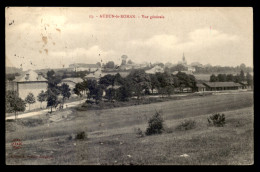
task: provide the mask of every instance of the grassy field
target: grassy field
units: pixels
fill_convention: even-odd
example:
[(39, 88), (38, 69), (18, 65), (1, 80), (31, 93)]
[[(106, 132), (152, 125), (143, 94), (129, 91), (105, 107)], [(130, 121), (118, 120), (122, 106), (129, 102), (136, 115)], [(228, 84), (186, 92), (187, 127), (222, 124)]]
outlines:
[[(203, 164), (253, 164), (253, 94), (248, 92), (243, 93), (220, 95), (215, 95), (163, 102), (151, 104), (100, 110), (78, 111), (74, 109), (70, 109), (63, 112), (56, 112), (52, 115), (70, 114), (58, 122), (51, 122), (48, 117), (42, 116), (21, 120), (17, 122), (6, 122), (6, 164), (112, 164), (146, 164), (144, 165), (155, 164), (190, 165)], [(163, 117), (166, 125), (170, 132), (159, 135), (147, 136), (138, 138), (136, 134), (137, 127), (145, 131), (148, 119), (154, 114), (155, 109), (163, 111)], [(211, 127), (207, 125), (207, 116), (217, 112), (223, 112), (226, 116), (226, 125), (223, 127)], [(176, 130), (176, 128), (183, 120), (191, 119), (197, 122), (196, 128), (191, 130), (183, 131)], [(87, 132), (87, 139), (80, 141), (81, 140), (68, 139), (70, 135), (74, 135), (81, 131)], [(22, 139), (23, 144), (21, 149), (13, 149), (11, 145), (11, 141), (16, 138)], [(187, 154), (189, 157), (181, 157), (182, 154)]]

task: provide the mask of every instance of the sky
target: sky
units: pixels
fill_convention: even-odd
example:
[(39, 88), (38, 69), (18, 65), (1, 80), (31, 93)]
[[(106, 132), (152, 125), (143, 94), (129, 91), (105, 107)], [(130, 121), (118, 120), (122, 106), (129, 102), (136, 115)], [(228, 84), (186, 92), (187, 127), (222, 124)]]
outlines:
[[(49, 68), (62, 68), (74, 63), (92, 63), (113, 61), (117, 64), (120, 64), (122, 55), (127, 55), (129, 59), (136, 63), (150, 62), (177, 63), (182, 60), (183, 52), (188, 63), (197, 62), (203, 64), (207, 64), (225, 66), (236, 66), (243, 63), (247, 66), (253, 67), (253, 9), (249, 7), (208, 7), (204, 8), (192, 7), (166, 7), (162, 8), (152, 7), (139, 8), (127, 7), (116, 8), (110, 7), (101, 8), (94, 7), (90, 8), (84, 7), (10, 7), (5, 9), (6, 27), (6, 66), (13, 67), (23, 68), (23, 70)], [(100, 15), (134, 15), (136, 18), (101, 18)], [(149, 18), (152, 16), (160, 16), (164, 18)], [(142, 16), (148, 16), (146, 19)]]

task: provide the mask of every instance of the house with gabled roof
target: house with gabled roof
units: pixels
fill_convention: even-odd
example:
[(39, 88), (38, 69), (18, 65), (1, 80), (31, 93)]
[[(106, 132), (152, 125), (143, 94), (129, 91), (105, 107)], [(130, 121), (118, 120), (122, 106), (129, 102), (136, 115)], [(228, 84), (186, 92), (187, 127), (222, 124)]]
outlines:
[[(43, 107), (46, 107), (46, 102), (42, 102), (42, 105), (37, 99), (37, 97), (41, 91), (44, 91), (44, 93), (47, 89), (47, 79), (45, 78), (44, 77), (42, 73), (36, 73), (35, 71), (31, 70), (24, 72), (22, 75), (15, 78), (14, 82), (16, 86), (13, 91), (17, 91), (19, 97), (25, 100), (25, 99), (29, 93), (32, 93), (34, 95), (35, 99), (36, 102), (34, 104), (30, 105), (30, 111), (31, 110)], [(29, 108), (29, 106), (27, 104), (26, 110), (28, 110)]]

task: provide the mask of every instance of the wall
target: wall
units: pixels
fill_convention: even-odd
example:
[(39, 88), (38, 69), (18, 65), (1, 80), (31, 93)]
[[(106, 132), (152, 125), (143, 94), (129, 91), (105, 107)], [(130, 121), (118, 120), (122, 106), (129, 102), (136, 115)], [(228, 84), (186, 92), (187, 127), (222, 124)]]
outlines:
[[(34, 96), (36, 101), (35, 103), (30, 105), (30, 111), (31, 110), (36, 109), (41, 107), (41, 103), (37, 101), (37, 97), (38, 95), (42, 90), (45, 91), (47, 90), (47, 83), (45, 82), (24, 82), (22, 83), (18, 83), (18, 89), (19, 97), (25, 100), (26, 97), (30, 92), (33, 93)], [(45, 110), (47, 104), (46, 102), (42, 102), (42, 106)], [(26, 106), (26, 111), (29, 110), (29, 106), (27, 103)]]

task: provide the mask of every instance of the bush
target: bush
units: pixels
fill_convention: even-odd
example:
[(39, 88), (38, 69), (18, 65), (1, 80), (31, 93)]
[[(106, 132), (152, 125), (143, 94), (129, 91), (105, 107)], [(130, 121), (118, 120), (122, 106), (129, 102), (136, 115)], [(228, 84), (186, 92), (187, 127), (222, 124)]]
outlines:
[(146, 130), (146, 135), (161, 134), (163, 130), (163, 120), (161, 114), (161, 113), (156, 111), (156, 112), (150, 120), (149, 118), (148, 125), (149, 125), (147, 129)]
[(23, 119), (19, 121), (19, 124), (27, 127), (35, 127), (41, 125), (45, 124), (43, 123), (45, 122), (41, 119)]
[(73, 138), (73, 136), (71, 135), (69, 135), (68, 140), (72, 140)]
[(137, 127), (136, 132), (137, 137), (144, 137), (144, 135), (143, 131), (139, 128), (138, 129)]
[(95, 104), (95, 101), (90, 100), (86, 100), (85, 103), (91, 104)]
[(82, 132), (77, 133), (75, 139), (78, 140), (84, 140), (86, 136), (84, 131)]
[(167, 133), (173, 133), (174, 129), (170, 127), (164, 126), (164, 132)]
[(223, 113), (222, 115), (218, 114), (214, 114), (208, 118), (208, 121), (209, 125), (213, 125), (219, 127), (223, 127), (225, 123), (225, 116)]
[(176, 128), (177, 130), (181, 130), (181, 131), (185, 130), (189, 130), (195, 128), (196, 126), (196, 122), (193, 120), (188, 120), (183, 122), (178, 126)]

